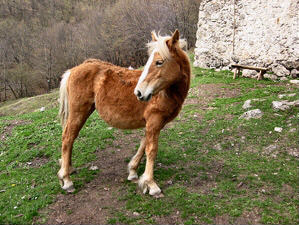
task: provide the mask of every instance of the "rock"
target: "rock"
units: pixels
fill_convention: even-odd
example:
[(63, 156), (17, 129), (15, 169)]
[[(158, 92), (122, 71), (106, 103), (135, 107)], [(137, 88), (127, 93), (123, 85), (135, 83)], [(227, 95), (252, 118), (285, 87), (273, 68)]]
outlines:
[(296, 78), (299, 77), (299, 70), (295, 69), (291, 70), (291, 76), (292, 78)]
[(133, 70), (135, 69), (131, 66), (129, 66), (128, 68), (129, 70)]
[(290, 80), (286, 77), (280, 77), (280, 81), (287, 81)]
[(40, 112), (44, 112), (45, 111), (45, 107), (41, 107), (40, 110)]
[(219, 143), (215, 145), (214, 144), (214, 149), (217, 149), (215, 150), (221, 151), (222, 149), (222, 147), (220, 143)]
[(240, 182), (237, 186), (237, 188), (240, 188), (243, 184), (243, 182)]
[(140, 216), (140, 213), (136, 212), (133, 212), (133, 216)]
[(278, 95), (278, 98), (283, 99), (281, 98), (288, 97), (292, 97), (296, 96), (296, 93), (293, 93), (289, 94), (282, 94)]
[(290, 74), (289, 70), (288, 70), (283, 66), (279, 64), (276, 64), (272, 66), (272, 69), (273, 73), (279, 77), (284, 77), (289, 75)]
[(242, 76), (245, 77), (251, 77), (252, 78), (257, 76), (258, 72), (252, 70), (248, 70), (244, 69), (242, 72)]
[(292, 61), (286, 60), (288, 61), (283, 61), (282, 64), (283, 66), (290, 70), (295, 69), (293, 68), (298, 69), (299, 67), (299, 60)]
[(280, 127), (275, 127), (274, 130), (275, 131), (280, 133), (280, 131), (281, 133), (283, 129)]
[(247, 109), (251, 107), (252, 107), (251, 104), (251, 100), (246, 100), (243, 105), (242, 107), (243, 109)]
[(294, 106), (299, 107), (299, 100), (295, 100), (297, 101), (295, 101), (287, 103), (291, 106)]
[(267, 154), (269, 154), (273, 152), (273, 151), (277, 149), (277, 145), (273, 144), (270, 145), (265, 148), (264, 147), (264, 152)]
[(292, 128), (288, 131), (292, 133), (296, 132), (296, 128)]
[(94, 171), (99, 169), (98, 166), (92, 166), (88, 169)]
[(274, 101), (272, 102), (272, 106), (274, 110), (283, 110), (283, 111), (289, 108), (291, 107), (289, 106), (297, 106), (298, 108), (299, 104), (299, 100), (298, 100), (291, 102), (290, 102), (286, 100), (282, 100), (284, 101)]
[[(260, 99), (254, 98), (256, 99), (252, 99), (252, 101), (257, 101), (261, 102), (267, 100), (265, 99)], [(266, 93), (266, 92), (265, 91), (265, 93)], [(267, 93), (268, 93), (268, 92), (267, 91)]]
[(259, 109), (253, 109), (255, 110), (251, 110), (244, 113), (238, 118), (240, 119), (244, 119), (248, 120), (252, 118), (261, 118), (263, 114), (263, 112)]
[(15, 216), (16, 218), (24, 216), (24, 214), (19, 214)]
[(273, 80), (277, 80), (278, 78), (276, 75), (272, 74), (266, 74), (268, 73), (264, 74), (264, 78), (267, 78)]
[(296, 147), (295, 149), (292, 149), (288, 151), (289, 155), (296, 157), (299, 157), (299, 151)]
[(285, 103), (289, 101), (273, 101), (272, 104), (273, 109), (276, 110), (285, 110), (289, 108), (289, 106)]
[(171, 180), (167, 181), (168, 186), (169, 185), (172, 185), (174, 183), (172, 182), (174, 181)]
[(299, 80), (290, 80), (290, 83), (295, 84), (299, 84)]

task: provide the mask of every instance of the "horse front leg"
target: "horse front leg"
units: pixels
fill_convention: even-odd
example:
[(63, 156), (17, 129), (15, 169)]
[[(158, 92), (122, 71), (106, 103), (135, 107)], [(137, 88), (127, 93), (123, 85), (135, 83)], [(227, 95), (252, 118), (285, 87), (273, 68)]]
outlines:
[(130, 181), (137, 180), (138, 178), (137, 171), (136, 171), (144, 154), (145, 150), (146, 142), (146, 138), (142, 138), (140, 144), (140, 145), (137, 152), (132, 158), (128, 165), (128, 169), (129, 175), (127, 179)]
[(143, 174), (140, 178), (138, 183), (140, 187), (144, 194), (149, 190), (149, 194), (152, 195), (156, 195), (162, 192), (154, 180), (154, 162), (157, 154), (158, 148), (158, 142), (160, 131), (162, 127), (162, 124), (159, 119), (155, 118), (157, 119), (153, 119), (147, 123), (146, 130), (146, 146), (145, 150), (146, 154), (146, 165), (145, 170)]
[[(70, 161), (69, 173), (72, 174), (77, 172), (76, 168), (72, 167), (72, 165)], [(58, 159), (59, 166), (61, 167), (62, 165), (62, 159)]]

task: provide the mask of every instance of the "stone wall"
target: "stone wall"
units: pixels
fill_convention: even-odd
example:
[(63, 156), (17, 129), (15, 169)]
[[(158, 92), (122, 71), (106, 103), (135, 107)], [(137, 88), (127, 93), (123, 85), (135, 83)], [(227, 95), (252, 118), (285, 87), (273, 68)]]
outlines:
[[(203, 0), (199, 9), (199, 16), (195, 54), (195, 61), (193, 65), (206, 68), (228, 68), (229, 65), (235, 63), (254, 66), (260, 66), (269, 68), (274, 74), (268, 76), (274, 79), (289, 76), (297, 77), (299, 68), (299, 25), (298, 20), (299, 4), (298, 0)], [(243, 74), (255, 75), (256, 72), (245, 70)]]

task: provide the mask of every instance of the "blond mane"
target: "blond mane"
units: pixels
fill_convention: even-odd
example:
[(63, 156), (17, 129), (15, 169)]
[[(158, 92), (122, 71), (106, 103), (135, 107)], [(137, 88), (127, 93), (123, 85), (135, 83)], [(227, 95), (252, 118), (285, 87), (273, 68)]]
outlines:
[[(157, 41), (152, 41), (148, 43), (147, 44), (148, 50), (148, 54), (151, 55), (151, 54), (154, 50), (158, 51), (162, 58), (165, 59), (170, 59), (171, 57), (171, 53), (170, 55), (169, 49), (166, 43), (167, 40), (171, 39), (171, 36), (162, 36), (158, 33), (157, 35), (155, 31), (152, 31), (152, 35), (156, 38)], [(181, 39), (180, 38), (179, 43), (180, 48), (185, 48), (183, 47), (187, 46), (187, 42), (185, 39)]]

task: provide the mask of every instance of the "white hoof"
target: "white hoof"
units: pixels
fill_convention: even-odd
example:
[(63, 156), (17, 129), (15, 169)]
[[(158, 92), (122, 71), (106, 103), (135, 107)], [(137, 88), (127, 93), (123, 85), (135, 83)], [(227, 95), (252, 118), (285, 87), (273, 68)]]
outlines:
[(64, 185), (63, 185), (62, 189), (70, 193), (74, 192), (75, 190), (74, 185), (73, 187), (73, 182), (71, 181), (64, 181)]
[(128, 178), (126, 179), (130, 181), (138, 180), (138, 176), (136, 172), (137, 171), (130, 171), (129, 174)]
[(74, 192), (75, 190), (74, 185), (73, 187), (73, 182), (71, 181), (60, 179), (59, 178), (59, 182), (60, 184), (62, 189), (70, 193)]
[(148, 181), (144, 175), (142, 175), (139, 180), (138, 183), (139, 187), (143, 193), (144, 194), (146, 194), (148, 190), (149, 192), (149, 194), (153, 196), (153, 195), (157, 195), (161, 193), (161, 189), (158, 186), (152, 179), (152, 181)]
[(149, 193), (149, 194), (153, 196), (157, 195), (161, 193), (161, 189), (155, 184), (155, 187), (151, 187)]
[(68, 192), (74, 192), (75, 190), (73, 186), (73, 182), (71, 181), (69, 177), (64, 177), (64, 173), (62, 169), (61, 168), (57, 174), (59, 181), (60, 184), (62, 189)]

